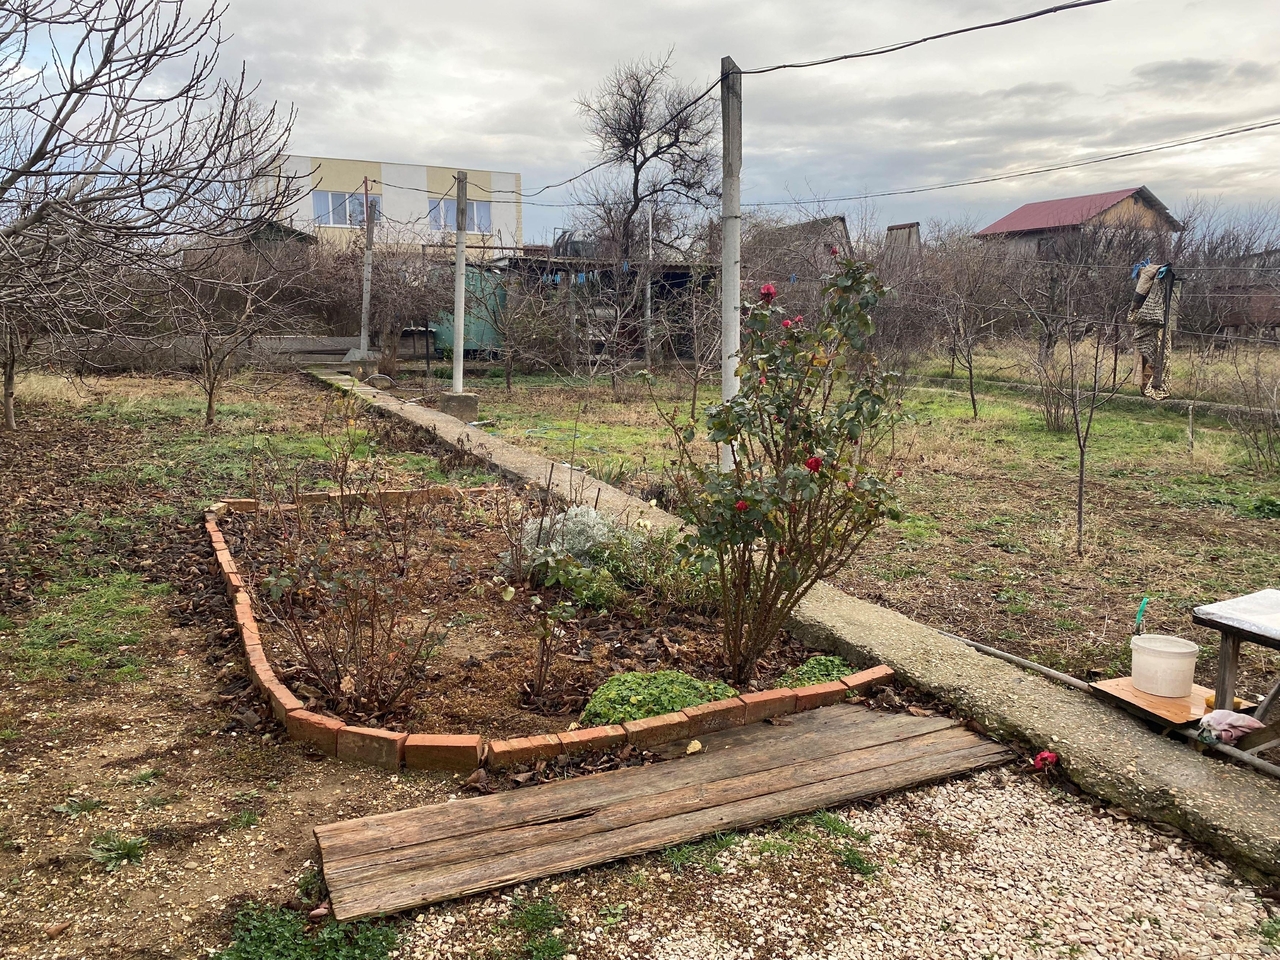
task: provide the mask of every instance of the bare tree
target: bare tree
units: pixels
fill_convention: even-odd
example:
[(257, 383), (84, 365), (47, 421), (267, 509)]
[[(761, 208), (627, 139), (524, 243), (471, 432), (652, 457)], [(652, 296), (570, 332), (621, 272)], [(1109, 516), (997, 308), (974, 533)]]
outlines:
[[(642, 342), (647, 364), (655, 364), (651, 300), (654, 260), (685, 256), (706, 207), (719, 197), (719, 104), (705, 89), (678, 81), (672, 74), (670, 51), (661, 58), (646, 57), (621, 64), (591, 93), (577, 103), (598, 158), (599, 170), (578, 184), (575, 197), (584, 209), (578, 226), (595, 241), (596, 258), (609, 261), (608, 305), (602, 303), (589, 319), (593, 334)], [(608, 349), (591, 354), (600, 358), (616, 357), (623, 351)]]
[(299, 294), (299, 282), (309, 272), (309, 258), (306, 246), (288, 240), (188, 251), (176, 258), (168, 270), (154, 272), (160, 316), (143, 316), (145, 329), (160, 328), (169, 335), (152, 336), (152, 340), (167, 340), (182, 372), (190, 372), (205, 398), (205, 425), (212, 426), (216, 420), (217, 398), (227, 379), (252, 348), (256, 339), (271, 333), (298, 332), (306, 313), (305, 297)]
[[(20, 304), (28, 337), (6, 332), (5, 377), (11, 380), (23, 344), (94, 330), (95, 304), (120, 297), (116, 292), (88, 291), (89, 286), (111, 285), (175, 247), (223, 243), (229, 237), (249, 237), (283, 213), (299, 188), (279, 171), (293, 115), (256, 104), (243, 72), (232, 82), (217, 78), (222, 5), (212, 4), (191, 17), (181, 4), (160, 0), (15, 0), (0, 6), (0, 305)], [(5, 421), (13, 421), (10, 399)]]
[(924, 252), (923, 267), (924, 280), (917, 295), (924, 306), (936, 316), (945, 335), (954, 373), (955, 364), (963, 368), (967, 376), (969, 398), (974, 419), (979, 416), (975, 384), (975, 351), (982, 344), (992, 339), (1001, 320), (1009, 318), (1013, 313), (1001, 279), (1006, 262), (972, 236), (972, 230), (963, 224), (944, 227)]
[(602, 165), (601, 174), (580, 187), (580, 198), (591, 210), (592, 223), (601, 238), (613, 245), (620, 260), (632, 261), (647, 238), (638, 221), (647, 206), (655, 215), (655, 229), (663, 235), (682, 218), (679, 204), (703, 205), (718, 197), (720, 169), (718, 146), (718, 102), (694, 86), (678, 82), (671, 73), (671, 52), (664, 57), (639, 59), (619, 65), (593, 93), (578, 100), (578, 107)]

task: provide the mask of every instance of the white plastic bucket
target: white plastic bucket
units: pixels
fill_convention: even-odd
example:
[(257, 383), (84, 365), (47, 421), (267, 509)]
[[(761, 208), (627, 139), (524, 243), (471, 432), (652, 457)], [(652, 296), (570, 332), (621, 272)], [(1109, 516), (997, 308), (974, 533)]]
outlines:
[(1132, 636), (1132, 684), (1138, 690), (1158, 697), (1179, 698), (1191, 695), (1198, 648), (1195, 643), (1178, 637), (1154, 634)]

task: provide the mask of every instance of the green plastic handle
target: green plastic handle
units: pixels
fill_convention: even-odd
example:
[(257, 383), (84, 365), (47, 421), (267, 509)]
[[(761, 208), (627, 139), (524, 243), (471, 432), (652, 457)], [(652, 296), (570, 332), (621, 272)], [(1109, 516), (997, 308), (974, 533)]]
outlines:
[(1141, 634), (1141, 625), (1145, 611), (1149, 602), (1149, 598), (1144, 597), (1138, 609), (1135, 621), (1135, 634)]

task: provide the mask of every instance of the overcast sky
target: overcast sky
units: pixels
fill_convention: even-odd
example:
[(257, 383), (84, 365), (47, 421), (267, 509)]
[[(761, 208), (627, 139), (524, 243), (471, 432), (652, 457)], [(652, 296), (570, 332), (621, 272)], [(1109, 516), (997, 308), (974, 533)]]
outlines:
[[(526, 190), (569, 176), (593, 161), (574, 103), (621, 60), (673, 50), (675, 71), (687, 83), (709, 83), (727, 53), (744, 68), (835, 55), (1037, 9), (1049, 0), (654, 0), (624, 3), (596, 0), (504, 0), (466, 4), (388, 0), (368, 4), (334, 0), (232, 0), (225, 24), (234, 35), (227, 50), (261, 80), (264, 98), (295, 103), (299, 112), (291, 148), (299, 154), (519, 171)], [(1106, 3), (872, 59), (744, 78), (744, 202), (851, 195), (1005, 172), (1280, 116), (1280, 0), (1114, 0)], [(1024, 202), (1146, 184), (1176, 212), (1191, 194), (1239, 205), (1280, 200), (1280, 127), (1231, 139), (1051, 175), (874, 201), (878, 223), (958, 217), (983, 225)], [(539, 241), (562, 220), (564, 210), (526, 207), (525, 240)], [(564, 200), (564, 190), (539, 198)]]

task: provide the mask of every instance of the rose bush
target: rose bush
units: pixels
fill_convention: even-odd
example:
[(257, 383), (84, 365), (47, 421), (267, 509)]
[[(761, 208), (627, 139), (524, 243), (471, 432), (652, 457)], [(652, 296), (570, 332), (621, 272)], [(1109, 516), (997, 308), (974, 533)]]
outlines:
[(730, 450), (732, 469), (704, 461), (696, 444), (698, 423), (663, 415), (674, 431), (678, 455), (672, 480), (682, 511), (695, 528), (687, 542), (688, 555), (719, 576), (725, 659), (731, 682), (742, 685), (754, 676), (757, 661), (771, 646), (799, 601), (817, 581), (843, 568), (871, 532), (886, 519), (899, 516), (893, 495), (872, 469), (878, 440), (889, 435), (897, 415), (885, 393), (885, 378), (866, 344), (873, 329), (869, 313), (883, 291), (867, 264), (846, 260), (824, 288), (824, 312), (817, 320), (782, 319), (773, 301), (777, 291), (768, 283), (743, 323), (739, 369), (742, 385), (737, 396), (706, 411), (705, 438)]

